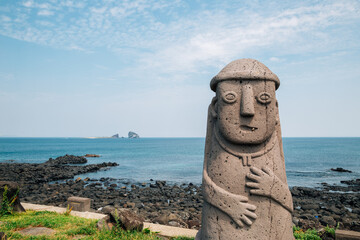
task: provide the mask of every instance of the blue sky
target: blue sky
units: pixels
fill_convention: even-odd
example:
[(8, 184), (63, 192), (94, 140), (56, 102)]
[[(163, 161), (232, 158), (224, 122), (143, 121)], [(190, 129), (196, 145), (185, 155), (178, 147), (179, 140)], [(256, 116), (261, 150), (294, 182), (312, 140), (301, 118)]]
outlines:
[(277, 92), (283, 136), (296, 137), (360, 136), (360, 1), (186, 1), (139, 0), (127, 1), (90, 1), (56, 0), (42, 1), (0, 0), (0, 136), (49, 137), (68, 137), (109, 136), (116, 133), (126, 136), (131, 129), (144, 137), (205, 137), (207, 108), (214, 93), (209, 89), (209, 82), (228, 62), (239, 58), (254, 58), (264, 63), (280, 78), (281, 86)]

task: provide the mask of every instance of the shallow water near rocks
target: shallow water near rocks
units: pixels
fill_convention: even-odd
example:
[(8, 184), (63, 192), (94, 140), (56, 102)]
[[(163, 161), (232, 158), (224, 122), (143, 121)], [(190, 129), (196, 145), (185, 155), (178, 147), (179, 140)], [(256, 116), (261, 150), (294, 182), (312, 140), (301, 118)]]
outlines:
[[(19, 163), (43, 163), (49, 159), (68, 154), (76, 155), (95, 154), (102, 155), (98, 158), (88, 158), (88, 164), (107, 162), (117, 162), (119, 166), (103, 171), (76, 176), (82, 178), (89, 177), (93, 179), (112, 178), (124, 183), (137, 184), (144, 182), (150, 183), (150, 179), (159, 180), (165, 180), (170, 184), (190, 183), (201, 184), (205, 138), (151, 138), (129, 139), (97, 139), (75, 138), (0, 138), (0, 163), (12, 160)], [(320, 187), (320, 183), (339, 184), (341, 180), (360, 178), (360, 138), (283, 138), (283, 142), (287, 173), (288, 182), (290, 186)], [(334, 172), (329, 169), (340, 167), (353, 171), (351, 173)]]

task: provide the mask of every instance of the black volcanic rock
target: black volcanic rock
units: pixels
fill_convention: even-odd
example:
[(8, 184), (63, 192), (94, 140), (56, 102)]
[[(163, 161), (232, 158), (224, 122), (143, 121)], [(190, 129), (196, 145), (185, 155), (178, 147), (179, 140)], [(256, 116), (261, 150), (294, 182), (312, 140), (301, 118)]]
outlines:
[(87, 162), (86, 158), (81, 156), (65, 155), (66, 156), (59, 157), (55, 159), (50, 158), (47, 162), (40, 164), (18, 163), (0, 163), (0, 181), (15, 181), (21, 184), (27, 184), (42, 183), (66, 179), (70, 179), (77, 175), (86, 173), (91, 172), (95, 172), (101, 169), (109, 167), (118, 166), (118, 163), (110, 163), (112, 162), (97, 164), (92, 164), (79, 166), (67, 165), (70, 164), (83, 164)]
[(82, 164), (87, 163), (87, 159), (85, 157), (81, 156), (68, 155), (66, 154), (65, 156), (61, 156), (54, 159), (51, 158), (46, 162), (43, 164), (57, 165), (74, 164)]
[(352, 171), (342, 168), (338, 168), (340, 167), (336, 168), (331, 168), (331, 171), (342, 172), (352, 173)]

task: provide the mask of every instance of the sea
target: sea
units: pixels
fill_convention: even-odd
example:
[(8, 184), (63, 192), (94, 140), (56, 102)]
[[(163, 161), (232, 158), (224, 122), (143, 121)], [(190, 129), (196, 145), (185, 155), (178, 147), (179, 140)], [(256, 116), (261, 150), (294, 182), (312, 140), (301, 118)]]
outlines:
[[(50, 158), (54, 158), (68, 154), (76, 155), (95, 154), (102, 155), (98, 158), (88, 158), (88, 164), (107, 162), (117, 162), (119, 166), (96, 172), (77, 176), (82, 178), (89, 177), (93, 179), (112, 178), (133, 183), (151, 182), (151, 180), (164, 180), (171, 184), (193, 183), (194, 184), (201, 184), (205, 138), (145, 138), (133, 139), (121, 138), (117, 139), (109, 138), (92, 139), (82, 138), (0, 138), (0, 162), (35, 163), (43, 163)], [(289, 186), (302, 186), (318, 188), (324, 183), (341, 185), (340, 181), (360, 178), (360, 138), (283, 138), (283, 143), (287, 176)], [(330, 169), (340, 167), (352, 171), (352, 173), (335, 172)]]

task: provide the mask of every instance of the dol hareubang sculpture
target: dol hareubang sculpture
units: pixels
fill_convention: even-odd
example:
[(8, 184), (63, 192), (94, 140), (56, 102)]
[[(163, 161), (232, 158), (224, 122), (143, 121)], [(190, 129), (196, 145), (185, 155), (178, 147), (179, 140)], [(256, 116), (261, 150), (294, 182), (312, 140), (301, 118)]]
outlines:
[(228, 240), (237, 239), (254, 239), (289, 240), (293, 239), (291, 214), (293, 209), (292, 197), (287, 184), (277, 101), (275, 95), (275, 91), (280, 85), (279, 78), (263, 64), (253, 59), (240, 59), (230, 63), (213, 78), (210, 83), (211, 89), (217, 93), (209, 105), (203, 176), (203, 190), (204, 202), (202, 216), (202, 226), (196, 238), (201, 240), (216, 239)]

